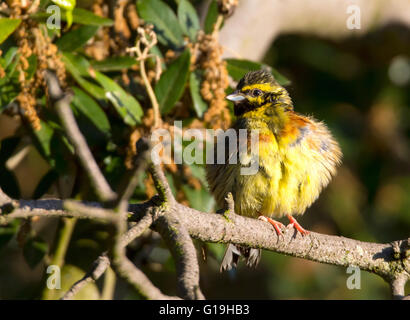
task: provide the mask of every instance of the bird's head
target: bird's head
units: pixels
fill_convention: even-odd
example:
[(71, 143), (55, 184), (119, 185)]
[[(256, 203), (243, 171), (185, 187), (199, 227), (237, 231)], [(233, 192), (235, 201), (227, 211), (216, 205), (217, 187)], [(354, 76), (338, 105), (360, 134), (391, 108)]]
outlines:
[(266, 109), (266, 107), (278, 108), (282, 108), (285, 110), (292, 110), (293, 108), (292, 102), (286, 90), (281, 86), (278, 83), (270, 72), (266, 70), (250, 71), (240, 80), (234, 92), (226, 97), (226, 98), (234, 103), (234, 114), (237, 116), (242, 116), (251, 111), (256, 111), (260, 109)]

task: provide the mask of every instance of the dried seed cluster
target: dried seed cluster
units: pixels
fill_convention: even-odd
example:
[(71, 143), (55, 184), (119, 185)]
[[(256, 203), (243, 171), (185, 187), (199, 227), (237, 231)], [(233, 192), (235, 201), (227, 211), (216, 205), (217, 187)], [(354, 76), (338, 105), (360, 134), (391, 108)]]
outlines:
[(207, 126), (209, 126), (214, 129), (220, 128), (227, 129), (229, 126), (231, 121), (225, 98), (225, 91), (229, 85), (229, 81), (226, 63), (222, 58), (223, 48), (218, 42), (216, 34), (207, 34), (200, 32), (198, 36), (198, 46), (199, 54), (196, 62), (199, 68), (204, 71), (203, 80), (200, 91), (203, 98), (209, 103), (209, 107), (207, 111), (204, 115), (204, 120)]
[[(16, 99), (19, 103), (20, 108), (23, 110), (23, 114), (35, 130), (41, 129), (40, 120), (36, 108), (36, 93), (38, 88), (43, 87), (46, 91), (47, 87), (43, 75), (44, 70), (50, 69), (55, 71), (61, 84), (65, 87), (65, 76), (66, 74), (65, 67), (61, 60), (56, 45), (52, 44), (45, 28), (41, 29), (37, 22), (27, 18), (26, 15), (37, 10), (38, 2), (11, 0), (10, 7), (11, 12), (10, 17), (22, 19), (22, 22), (14, 34), (18, 45), (19, 59), (17, 70), (19, 73), (19, 81), (21, 90)], [(28, 78), (29, 62), (29, 58), (34, 54), (37, 59), (37, 66), (34, 75)]]

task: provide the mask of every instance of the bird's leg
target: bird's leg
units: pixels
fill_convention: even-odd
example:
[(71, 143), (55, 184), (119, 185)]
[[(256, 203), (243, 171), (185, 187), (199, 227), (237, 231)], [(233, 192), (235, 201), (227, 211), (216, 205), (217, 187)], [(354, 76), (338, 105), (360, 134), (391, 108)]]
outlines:
[(258, 219), (263, 221), (268, 222), (273, 226), (277, 234), (279, 235), (283, 234), (282, 233), (281, 227), (282, 228), (286, 227), (281, 223), (268, 217), (261, 215), (258, 218)]
[(309, 231), (306, 230), (296, 221), (297, 220), (290, 215), (287, 215), (288, 220), (289, 218), (290, 224), (287, 226), (291, 226), (293, 227), (302, 234), (302, 236), (309, 234)]

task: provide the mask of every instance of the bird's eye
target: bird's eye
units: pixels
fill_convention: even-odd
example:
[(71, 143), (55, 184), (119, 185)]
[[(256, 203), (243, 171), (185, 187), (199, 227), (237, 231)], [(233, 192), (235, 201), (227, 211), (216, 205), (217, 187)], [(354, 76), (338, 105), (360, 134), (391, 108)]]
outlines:
[(262, 93), (262, 91), (258, 89), (254, 89), (252, 92), (252, 95), (255, 97), (260, 96)]

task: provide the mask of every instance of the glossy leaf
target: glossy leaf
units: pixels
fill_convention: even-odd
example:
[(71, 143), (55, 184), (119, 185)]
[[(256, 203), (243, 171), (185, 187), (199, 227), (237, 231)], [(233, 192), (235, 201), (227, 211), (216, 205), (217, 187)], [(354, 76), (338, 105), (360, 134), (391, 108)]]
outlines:
[(73, 11), (73, 22), (75, 23), (87, 25), (102, 26), (112, 26), (114, 22), (110, 19), (98, 16), (91, 12), (91, 11), (79, 8), (75, 8)]
[(58, 5), (58, 6), (67, 10), (72, 10), (74, 9), (76, 4), (76, 0), (50, 0), (54, 3)]
[(54, 182), (58, 179), (58, 173), (54, 170), (50, 170), (43, 176), (37, 185), (35, 190), (33, 196), (34, 199), (38, 199), (44, 195), (51, 187)]
[(179, 2), (177, 14), (183, 33), (189, 37), (191, 41), (195, 41), (197, 34), (200, 29), (200, 25), (198, 16), (195, 9), (192, 5), (188, 0), (180, 0)]
[[(75, 265), (65, 264), (61, 270), (61, 289), (57, 290), (50, 290), (49, 300), (57, 300), (61, 299), (64, 295), (78, 279), (82, 279), (85, 275), (87, 273)], [(95, 283), (86, 283), (84, 287), (75, 294), (71, 299), (74, 300), (99, 300), (101, 299), (98, 287)]]
[(72, 102), (76, 108), (94, 124), (100, 131), (106, 135), (110, 135), (110, 129), (111, 129), (109, 121), (105, 113), (97, 103), (88, 95), (82, 90), (76, 87), (73, 87), (74, 95)]
[(73, 11), (76, 5), (76, 0), (50, 0), (62, 8), (66, 10), (66, 17), (67, 25), (67, 29), (70, 28), (73, 22)]
[(18, 229), (20, 222), (16, 219), (7, 225), (0, 228), (0, 249), (8, 243), (14, 236), (18, 231)]
[(41, 121), (41, 128), (42, 129), (33, 131), (35, 140), (33, 141), (39, 152), (46, 160), (49, 160), (51, 155), (50, 143), (54, 132), (54, 129), (47, 123), (43, 121)]
[(91, 25), (86, 25), (80, 27), (65, 34), (56, 42), (57, 45), (61, 51), (73, 51), (85, 45), (89, 39), (93, 37), (97, 31), (99, 27)]
[(12, 33), (13, 33), (20, 24), (21, 23), (21, 19), (1, 18), (0, 19), (0, 44), (6, 40), (10, 35)]
[(89, 71), (90, 65), (88, 61), (84, 57), (77, 55), (65, 52), (63, 55), (62, 59), (65, 64), (66, 68), (81, 87), (90, 94), (96, 98), (104, 100), (106, 99), (104, 90), (99, 86), (85, 79), (85, 77), (90, 77)]
[[(73, 8), (72, 15), (73, 23), (76, 23), (84, 25), (105, 26), (113, 26), (113, 20), (96, 15), (93, 13), (91, 11), (79, 8)], [(36, 19), (41, 21), (45, 21), (52, 14), (45, 12), (42, 12), (31, 15), (31, 18)], [(61, 20), (67, 22), (66, 11), (62, 11)]]
[(183, 93), (188, 77), (190, 62), (190, 54), (189, 50), (185, 50), (176, 60), (171, 63), (166, 71), (162, 75), (160, 79), (155, 88), (155, 93), (158, 99), (161, 111), (165, 114), (172, 110), (175, 105), (175, 103), (179, 100)]
[(14, 58), (17, 56), (18, 52), (18, 47), (11, 47), (6, 53), (4, 56), (4, 65), (2, 65), (4, 69), (7, 69), (10, 65)]
[(128, 56), (118, 56), (120, 57), (115, 57), (104, 59), (106, 60), (98, 61), (92, 61), (90, 62), (92, 67), (97, 71), (107, 72), (110, 71), (121, 71), (121, 70), (130, 68), (137, 63), (136, 59)]
[(138, 101), (132, 96), (126, 92), (114, 81), (100, 72), (95, 72), (97, 80), (105, 90), (105, 95), (111, 102), (114, 106), (118, 113), (123, 119), (126, 124), (133, 126), (140, 122), (143, 112), (141, 107)]
[(205, 19), (204, 28), (205, 33), (209, 34), (213, 32), (214, 26), (217, 20), (219, 14), (218, 9), (218, 5), (216, 0), (212, 0), (208, 8), (208, 11)]
[(196, 70), (192, 72), (191, 71), (189, 83), (191, 97), (193, 102), (193, 107), (198, 117), (201, 118), (204, 112), (208, 109), (208, 105), (203, 99), (200, 92), (201, 84), (201, 80), (202, 78), (200, 72)]
[(45, 241), (38, 237), (34, 237), (36, 238), (31, 238), (24, 244), (23, 251), (23, 255), (25, 259), (25, 260), (30, 267), (32, 269), (36, 267), (42, 260), (46, 254), (48, 250), (48, 245)]
[(0, 140), (0, 165), (4, 165), (6, 162), (12, 155), (14, 151), (17, 147), (21, 139), (20, 137), (16, 137), (12, 136), (14, 137), (9, 137), (2, 140)]
[(153, 24), (159, 40), (162, 44), (175, 48), (181, 47), (183, 44), (183, 33), (176, 16), (170, 7), (161, 0), (141, 0), (137, 2), (139, 16), (140, 15), (145, 21)]
[(13, 172), (3, 165), (0, 165), (0, 188), (7, 194), (11, 197), (15, 199), (19, 199), (20, 197), (20, 190), (18, 182), (16, 177)]
[(227, 69), (229, 74), (235, 81), (239, 81), (247, 72), (251, 71), (260, 70), (261, 68), (265, 68), (271, 71), (271, 72), (280, 85), (287, 85), (291, 82), (286, 77), (282, 75), (277, 71), (268, 66), (261, 63), (256, 62), (247, 60), (235, 59), (226, 59), (227, 65)]

